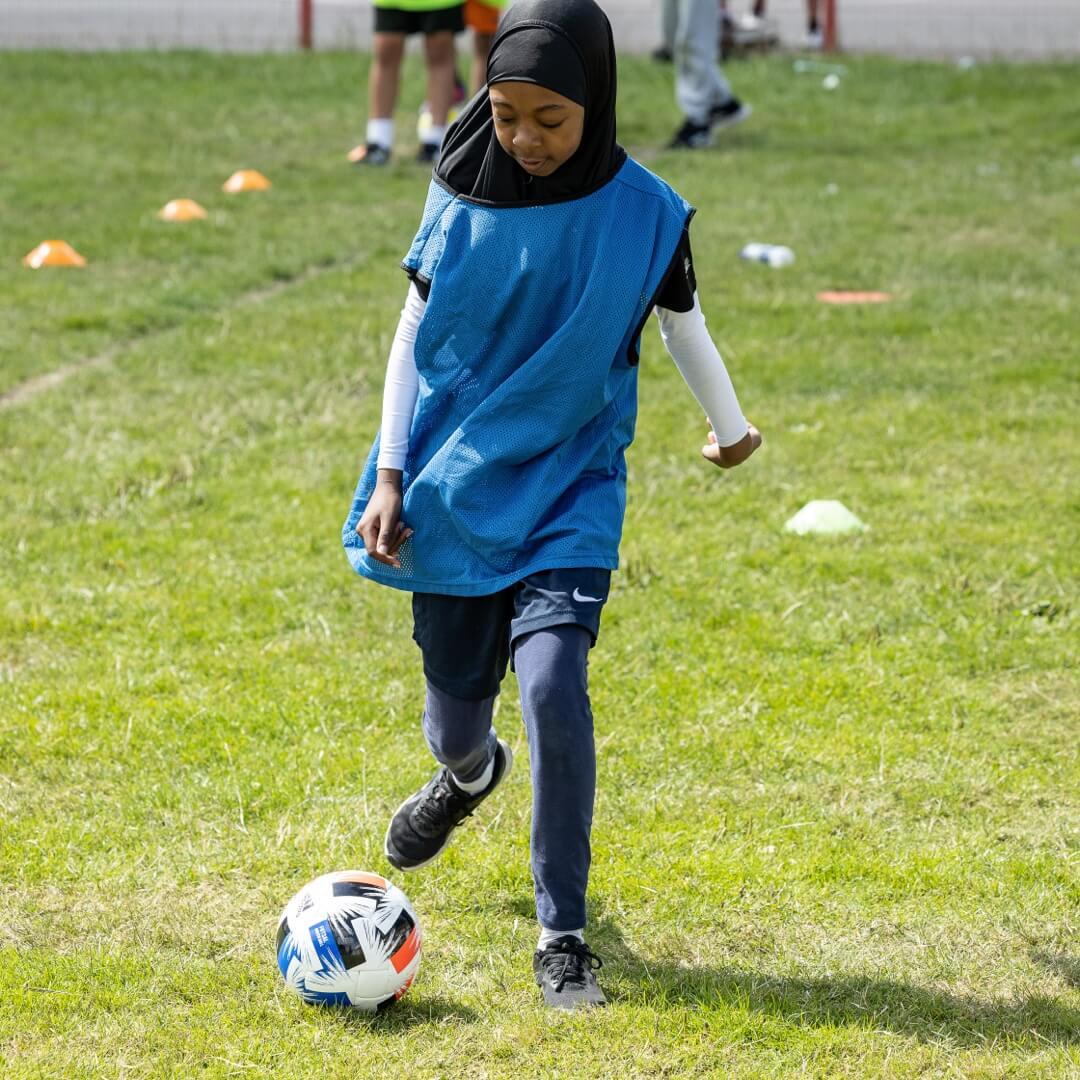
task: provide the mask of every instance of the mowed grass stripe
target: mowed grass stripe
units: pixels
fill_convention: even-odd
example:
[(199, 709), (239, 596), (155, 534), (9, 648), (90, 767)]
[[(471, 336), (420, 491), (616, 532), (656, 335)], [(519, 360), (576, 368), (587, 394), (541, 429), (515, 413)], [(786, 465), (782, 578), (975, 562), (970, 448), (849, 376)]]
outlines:
[[(84, 371), (108, 366), (120, 350), (142, 341), (142, 337), (115, 344), (100, 355), (83, 358), (53, 371), (31, 377), (4, 393), (0, 394), (0, 410), (22, 404), (38, 394), (46, 392)], [(283, 290), (319, 274), (338, 267), (333, 264), (329, 266), (309, 267), (292, 278), (279, 279), (270, 285), (265, 285), (239, 296), (230, 304), (214, 313), (219, 318), (226, 319), (232, 307), (248, 304), (260, 304), (271, 300)], [(161, 328), (161, 332), (174, 328), (170, 326)], [(360, 261), (355, 257), (350, 262)]]

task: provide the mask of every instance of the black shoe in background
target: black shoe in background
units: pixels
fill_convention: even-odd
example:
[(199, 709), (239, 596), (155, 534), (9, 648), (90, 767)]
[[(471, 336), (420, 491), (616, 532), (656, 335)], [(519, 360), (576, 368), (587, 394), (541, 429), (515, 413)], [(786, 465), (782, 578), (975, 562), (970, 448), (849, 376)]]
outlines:
[(698, 149), (707, 147), (711, 140), (711, 124), (699, 124), (687, 119), (675, 134), (668, 146), (669, 149)]
[(440, 151), (440, 147), (436, 144), (422, 143), (417, 151), (416, 160), (422, 164), (428, 164), (433, 166), (437, 163)]
[(716, 130), (735, 125), (749, 117), (752, 111), (751, 107), (733, 96), (727, 101), (720, 105), (715, 106), (710, 110), (709, 121), (711, 129)]
[(389, 163), (391, 155), (390, 149), (375, 143), (369, 143), (357, 148), (349, 154), (349, 161), (358, 166), (383, 166)]

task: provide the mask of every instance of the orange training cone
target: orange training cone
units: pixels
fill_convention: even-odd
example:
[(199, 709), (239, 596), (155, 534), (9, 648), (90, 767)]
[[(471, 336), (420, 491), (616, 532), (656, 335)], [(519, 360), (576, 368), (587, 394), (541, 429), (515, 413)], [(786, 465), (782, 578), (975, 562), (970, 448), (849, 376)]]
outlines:
[(42, 243), (24, 257), (23, 265), (35, 269), (46, 267), (72, 267), (81, 268), (87, 265), (86, 260), (66, 242), (61, 240), (50, 240)]
[(193, 200), (185, 198), (170, 200), (156, 215), (160, 220), (174, 222), (183, 222), (207, 218), (207, 212), (202, 206)]
[(262, 174), (256, 170), (240, 170), (231, 175), (222, 188), (227, 193), (239, 193), (251, 191), (259, 191), (268, 189), (272, 186), (270, 181)]

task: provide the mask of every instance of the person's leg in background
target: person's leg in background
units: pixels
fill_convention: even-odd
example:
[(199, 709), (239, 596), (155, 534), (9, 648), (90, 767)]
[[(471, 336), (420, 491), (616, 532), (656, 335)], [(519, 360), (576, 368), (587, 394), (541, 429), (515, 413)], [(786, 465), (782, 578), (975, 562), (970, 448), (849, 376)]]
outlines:
[(440, 31), (424, 35), (425, 62), (427, 69), (427, 101), (431, 110), (432, 126), (425, 134), (425, 140), (420, 146), (418, 157), (421, 161), (433, 163), (437, 158), (448, 123), (448, 115), (454, 95), (455, 64), (454, 37), (452, 31)]
[(735, 97), (718, 64), (719, 38), (719, 8), (716, 0), (679, 0), (675, 44), (676, 82), (676, 99), (686, 119), (670, 144), (672, 148), (702, 148), (709, 144), (712, 130), (744, 120), (751, 110)]
[(652, 58), (659, 62), (671, 62), (674, 57), (674, 45), (678, 16), (678, 0), (662, 0), (661, 9), (661, 44), (652, 54)]
[(807, 10), (807, 39), (806, 43), (809, 48), (819, 49), (823, 47), (823, 32), (819, 22), (819, 0), (807, 0), (806, 6)]
[(349, 154), (355, 164), (382, 165), (390, 159), (394, 136), (394, 109), (396, 105), (406, 38), (405, 33), (376, 32), (373, 37), (373, 53), (369, 79), (369, 105), (365, 144)]
[(471, 78), (471, 89), (474, 94), (484, 86), (486, 81), (486, 75), (487, 61), (494, 38), (494, 34), (488, 34), (474, 31), (473, 36), (474, 50), (473, 54)]
[(716, 0), (678, 0), (674, 46), (676, 99), (686, 119), (707, 134), (709, 110), (724, 89), (717, 66), (719, 9)]
[(496, 34), (501, 13), (501, 8), (476, 0), (467, 0), (465, 7), (465, 22), (472, 32), (473, 42), (473, 56), (471, 68), (471, 93), (476, 94), (486, 83), (487, 59)]

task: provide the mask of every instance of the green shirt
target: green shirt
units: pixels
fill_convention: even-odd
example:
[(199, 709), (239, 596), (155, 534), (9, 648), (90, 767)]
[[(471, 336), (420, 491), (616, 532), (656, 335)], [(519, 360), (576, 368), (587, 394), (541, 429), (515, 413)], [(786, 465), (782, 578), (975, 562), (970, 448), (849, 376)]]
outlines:
[(397, 9), (407, 11), (431, 11), (462, 6), (462, 0), (456, 2), (445, 0), (374, 0), (374, 7)]

